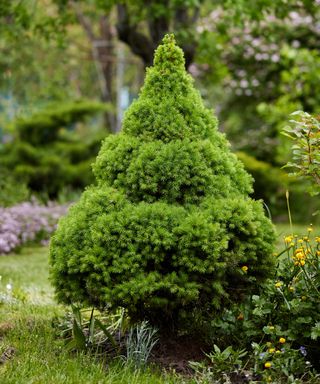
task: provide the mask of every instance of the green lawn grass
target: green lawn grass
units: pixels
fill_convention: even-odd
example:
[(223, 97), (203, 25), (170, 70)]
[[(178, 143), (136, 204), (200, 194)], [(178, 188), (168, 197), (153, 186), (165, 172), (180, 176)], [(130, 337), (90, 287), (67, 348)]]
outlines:
[[(57, 305), (54, 301), (53, 290), (48, 279), (48, 247), (32, 247), (23, 249), (20, 253), (0, 257), (0, 294), (6, 292), (7, 283), (12, 285), (12, 294), (19, 299), (16, 303), (0, 302), (0, 356), (9, 347), (16, 349), (13, 358), (0, 366), (0, 384), (38, 384), (100, 383), (146, 384), (161, 383), (194, 383), (192, 379), (188, 380), (173, 374), (166, 374), (148, 369), (141, 371), (131, 369), (126, 365), (108, 361), (99, 361), (93, 356), (82, 354), (72, 354), (66, 351), (62, 340), (58, 339), (52, 326), (52, 320), (66, 311), (64, 307)], [(279, 251), (283, 246), (283, 237), (291, 233), (289, 225), (278, 224), (277, 226), (278, 238), (277, 247)], [(293, 233), (301, 236), (308, 232), (306, 226), (294, 226)]]
[(184, 379), (172, 374), (166, 374), (148, 369), (142, 371), (134, 370), (120, 362), (99, 361), (93, 356), (82, 354), (72, 354), (65, 350), (63, 341), (58, 339), (52, 326), (52, 320), (65, 312), (67, 309), (54, 303), (53, 292), (48, 279), (48, 247), (24, 248), (20, 253), (0, 257), (0, 271), (1, 279), (0, 292), (6, 292), (6, 285), (11, 284), (13, 288), (13, 295), (19, 298), (18, 303), (0, 303), (0, 355), (9, 347), (14, 347), (15, 355), (4, 364), (0, 366), (0, 384), (7, 384), (74, 384), (93, 384), (98, 383), (127, 384), (185, 383)]

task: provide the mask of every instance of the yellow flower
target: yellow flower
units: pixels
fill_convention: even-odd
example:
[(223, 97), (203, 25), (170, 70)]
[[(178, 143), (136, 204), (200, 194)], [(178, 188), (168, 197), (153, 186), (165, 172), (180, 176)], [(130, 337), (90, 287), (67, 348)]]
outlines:
[(286, 342), (286, 339), (282, 337), (279, 339), (279, 341), (282, 345), (283, 344)]
[(289, 289), (289, 291), (293, 292), (295, 289), (293, 286), (290, 286)]
[(314, 229), (310, 226), (309, 228), (308, 226), (308, 232), (312, 232), (313, 230)]
[(292, 239), (293, 241), (293, 236), (288, 236), (284, 238), (285, 243), (291, 243)]
[(317, 256), (320, 256), (320, 251), (316, 251)]
[(298, 242), (299, 243), (303, 243), (304, 242), (303, 239), (299, 239)]
[(275, 352), (275, 348), (269, 348), (268, 351), (270, 353), (274, 353)]
[(248, 270), (248, 266), (245, 265), (241, 267), (241, 268), (243, 272), (247, 272)]
[(282, 352), (280, 350), (275, 350), (277, 351), (274, 353), (278, 354)]
[(320, 237), (315, 237), (315, 241), (319, 243), (320, 243)]
[(304, 266), (305, 264), (305, 260), (300, 260), (299, 264), (300, 262), (300, 266)]
[(279, 281), (275, 283), (275, 287), (278, 288), (279, 288), (284, 284), (280, 281)]
[(271, 362), (267, 362), (264, 364), (265, 368), (269, 368), (273, 365), (272, 364)]
[(308, 237), (306, 236), (304, 237), (303, 238), (303, 239), (305, 242), (309, 242), (310, 241)]
[(305, 258), (305, 254), (302, 252), (298, 252), (297, 254), (296, 252), (295, 259), (296, 257), (299, 261), (300, 260)]

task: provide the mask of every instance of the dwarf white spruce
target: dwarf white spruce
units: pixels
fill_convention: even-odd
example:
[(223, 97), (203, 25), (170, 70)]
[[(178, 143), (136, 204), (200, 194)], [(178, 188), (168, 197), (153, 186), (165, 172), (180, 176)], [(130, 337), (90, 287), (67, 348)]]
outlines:
[(86, 190), (78, 203), (72, 206), (67, 216), (61, 220), (51, 243), (51, 276), (59, 301), (67, 303), (80, 303), (111, 308), (124, 307), (133, 321), (146, 320), (161, 331), (166, 328), (177, 330), (182, 327), (180, 320), (194, 314), (214, 314), (221, 308), (235, 301), (240, 301), (270, 274), (272, 263), (273, 226), (265, 216), (261, 202), (252, 200), (248, 195), (252, 190), (252, 179), (244, 170), (242, 164), (230, 150), (227, 140), (217, 129), (217, 118), (204, 105), (190, 75), (185, 71), (183, 51), (176, 45), (173, 35), (167, 35), (155, 52), (154, 65), (147, 70), (145, 83), (138, 98), (125, 113), (121, 134), (106, 137), (93, 168), (97, 183)]

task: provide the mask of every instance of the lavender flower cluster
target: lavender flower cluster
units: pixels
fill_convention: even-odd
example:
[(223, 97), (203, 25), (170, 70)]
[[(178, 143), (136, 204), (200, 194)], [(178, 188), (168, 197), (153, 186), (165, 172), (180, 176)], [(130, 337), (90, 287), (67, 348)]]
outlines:
[(67, 212), (68, 205), (60, 205), (50, 202), (46, 206), (42, 205), (35, 201), (30, 202), (25, 202), (8, 208), (0, 207), (0, 255), (8, 253), (28, 242), (38, 241), (43, 243), (47, 242), (51, 234), (56, 228), (58, 219)]

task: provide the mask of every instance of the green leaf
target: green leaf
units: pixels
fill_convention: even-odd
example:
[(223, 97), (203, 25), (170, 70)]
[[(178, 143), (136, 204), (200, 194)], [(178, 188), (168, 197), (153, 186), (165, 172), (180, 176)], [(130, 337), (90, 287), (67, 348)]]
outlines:
[(317, 340), (318, 337), (320, 337), (320, 322), (317, 322), (313, 328), (311, 330), (311, 339), (316, 340)]
[(83, 332), (76, 319), (74, 319), (73, 324), (73, 334), (76, 345), (78, 349), (85, 349), (86, 347), (86, 338)]
[(113, 347), (117, 352), (118, 353), (120, 353), (120, 348), (117, 344), (113, 336), (109, 330), (107, 328), (100, 320), (96, 318), (95, 321), (98, 327), (103, 331), (105, 335), (108, 339), (112, 345)]

